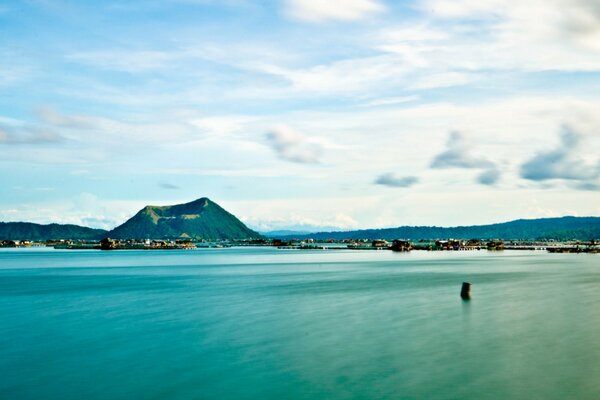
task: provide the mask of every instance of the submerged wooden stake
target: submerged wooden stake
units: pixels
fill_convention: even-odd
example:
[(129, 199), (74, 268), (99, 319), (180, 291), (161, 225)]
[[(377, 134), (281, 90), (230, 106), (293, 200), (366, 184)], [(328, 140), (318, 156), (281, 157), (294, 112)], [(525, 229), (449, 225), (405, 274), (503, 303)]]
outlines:
[(465, 282), (464, 283), (463, 281), (460, 295), (463, 300), (470, 300), (471, 298), (470, 290), (471, 288), (471, 283)]

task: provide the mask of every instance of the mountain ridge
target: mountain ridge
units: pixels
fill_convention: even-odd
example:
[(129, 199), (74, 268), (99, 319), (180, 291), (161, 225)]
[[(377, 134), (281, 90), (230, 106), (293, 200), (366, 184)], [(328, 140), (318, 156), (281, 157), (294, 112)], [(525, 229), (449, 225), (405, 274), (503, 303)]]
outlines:
[[(248, 239), (262, 237), (259, 233), (247, 227), (234, 216), (206, 197), (202, 197), (191, 202), (169, 206), (145, 206), (130, 219), (110, 231), (71, 224), (39, 224), (28, 222), (0, 222), (0, 240), (34, 240), (38, 241), (52, 239), (96, 240), (106, 237), (133, 239)], [(368, 229), (348, 231), (310, 232), (294, 232), (285, 236), (282, 231), (273, 233), (267, 232), (265, 236), (283, 239), (378, 239), (408, 239), (412, 240), (453, 238), (458, 239), (469, 239), (476, 238), (485, 239), (526, 240), (547, 239), (564, 240), (568, 239), (583, 240), (600, 239), (600, 217), (585, 217), (566, 216), (553, 218), (521, 219), (493, 224), (446, 227), (436, 226), (401, 226), (394, 228)], [(202, 216), (202, 210), (207, 206), (217, 212)], [(127, 223), (138, 216), (133, 227)]]
[(86, 227), (72, 224), (59, 224), (55, 223), (47, 224), (40, 224), (28, 222), (0, 222), (0, 240), (31, 240), (38, 241), (55, 239), (94, 240), (99, 239), (108, 232), (106, 230)]
[(284, 239), (306, 239), (310, 238), (317, 239), (332, 239), (336, 240), (353, 239), (405, 239), (416, 240), (453, 238), (458, 239), (470, 239), (475, 238), (488, 239), (523, 240), (549, 239), (562, 240), (568, 239), (585, 240), (600, 239), (600, 217), (583, 217), (565, 216), (563, 217), (528, 219), (521, 219), (493, 224), (448, 227), (432, 226), (401, 226), (393, 228), (369, 229), (346, 231), (319, 232), (302, 235), (290, 235), (280, 237)]

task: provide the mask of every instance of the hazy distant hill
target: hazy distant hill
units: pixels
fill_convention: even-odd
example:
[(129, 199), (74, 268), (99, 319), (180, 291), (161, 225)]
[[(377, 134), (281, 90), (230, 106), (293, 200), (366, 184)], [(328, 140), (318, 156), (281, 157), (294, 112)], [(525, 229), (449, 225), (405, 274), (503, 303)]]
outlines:
[(170, 206), (146, 206), (130, 219), (106, 234), (111, 238), (124, 239), (142, 238), (161, 239), (242, 239), (257, 238), (261, 235), (248, 228), (237, 218), (206, 197), (188, 203)]
[(431, 226), (404, 226), (396, 228), (359, 230), (342, 232), (322, 232), (303, 235), (292, 235), (283, 238), (297, 238), (302, 239), (306, 238), (323, 239), (373, 239), (377, 238), (390, 239), (402, 238), (411, 240), (452, 238), (461, 239), (469, 239), (473, 238), (484, 239), (498, 238), (503, 239), (520, 239), (524, 240), (543, 239), (577, 239), (581, 240), (600, 239), (600, 217), (563, 217), (557, 218), (532, 219), (528, 220), (522, 219), (509, 222), (495, 224), (476, 226), (442, 227)]
[(285, 236), (304, 235), (308, 235), (312, 233), (308, 231), (283, 230), (276, 230), (274, 231), (262, 232), (263, 235), (267, 237), (278, 237)]
[[(126, 222), (109, 232), (104, 230), (72, 225), (51, 224), (45, 225), (23, 222), (0, 222), (0, 240), (28, 240), (73, 239), (91, 240), (105, 237), (120, 238), (133, 238), (172, 239), (184, 238), (197, 239), (239, 239), (260, 238), (260, 234), (250, 229), (234, 216), (207, 198), (201, 198), (192, 202), (173, 206), (147, 206)], [(600, 239), (600, 217), (560, 217), (562, 218), (524, 219), (503, 223), (475, 226), (444, 227), (428, 226), (404, 226), (396, 228), (347, 231), (310, 233), (287, 231), (269, 232), (264, 235), (286, 239), (294, 238), (303, 239), (309, 238), (320, 239), (392, 239), (401, 238), (414, 240), (455, 238), (460, 239), (519, 239), (523, 240), (546, 239), (554, 239), (558, 240), (573, 239), (585, 240)]]
[(0, 240), (32, 240), (41, 241), (51, 239), (79, 239), (88, 240), (101, 238), (107, 231), (100, 229), (95, 229), (74, 225), (50, 224), (46, 225), (24, 222), (0, 222)]

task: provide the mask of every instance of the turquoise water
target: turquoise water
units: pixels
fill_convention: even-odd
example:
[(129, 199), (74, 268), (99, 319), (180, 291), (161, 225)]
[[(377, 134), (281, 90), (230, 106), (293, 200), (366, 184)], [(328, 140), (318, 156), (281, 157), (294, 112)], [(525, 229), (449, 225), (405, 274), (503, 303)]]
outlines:
[[(598, 399), (600, 392), (600, 256), (587, 254), (547, 254), (543, 252), (413, 252), (409, 254), (380, 251), (309, 251), (262, 248), (235, 248), (186, 251), (63, 251), (48, 249), (2, 249), (0, 255), (0, 399), (510, 399)], [(463, 302), (458, 295), (463, 280), (472, 282), (473, 301)]]

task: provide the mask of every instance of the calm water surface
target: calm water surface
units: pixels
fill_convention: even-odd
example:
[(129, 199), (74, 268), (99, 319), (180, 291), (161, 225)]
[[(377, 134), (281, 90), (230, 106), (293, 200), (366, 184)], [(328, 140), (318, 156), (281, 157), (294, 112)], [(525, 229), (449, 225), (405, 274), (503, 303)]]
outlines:
[[(308, 251), (249, 248), (184, 251), (63, 251), (48, 249), (0, 249), (0, 399), (507, 399), (600, 399), (600, 255), (533, 252), (413, 252), (409, 254), (368, 251)], [(473, 301), (464, 303), (458, 295), (463, 280), (472, 282)]]

